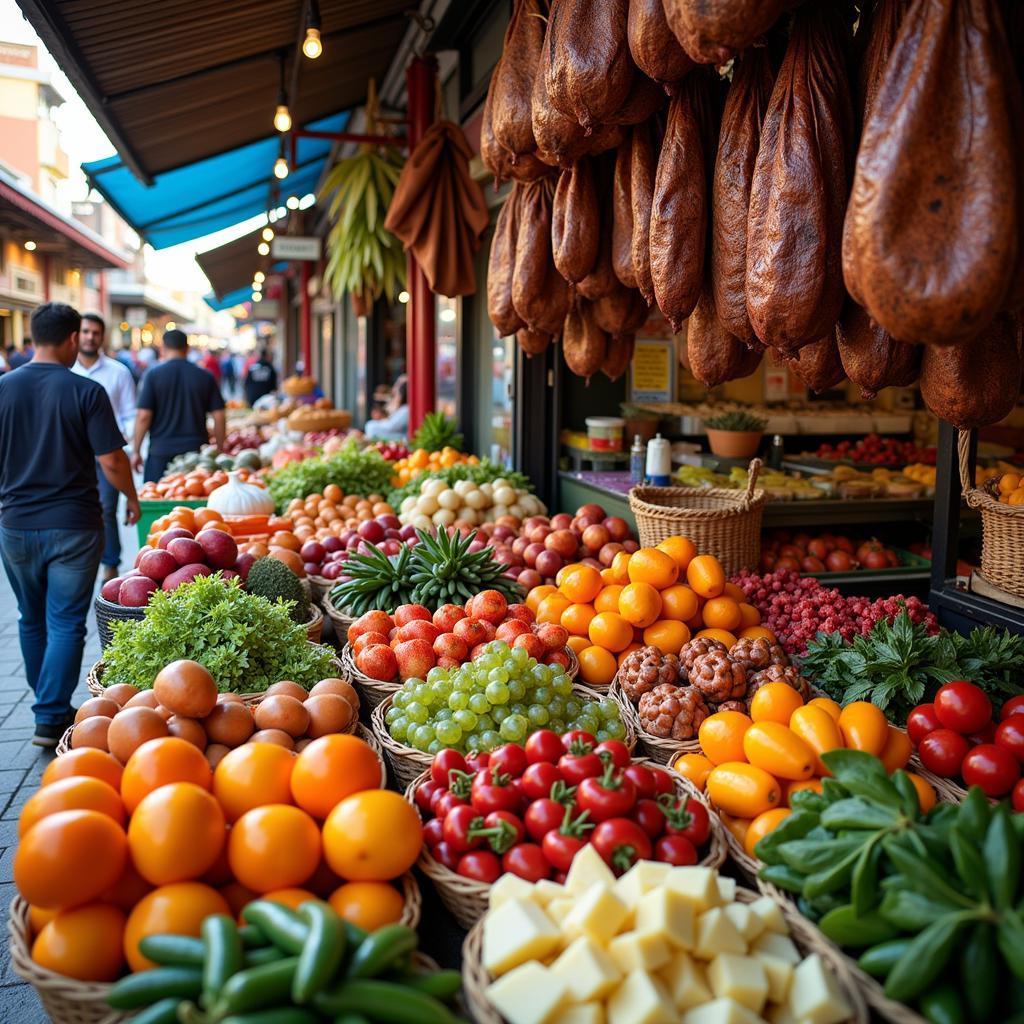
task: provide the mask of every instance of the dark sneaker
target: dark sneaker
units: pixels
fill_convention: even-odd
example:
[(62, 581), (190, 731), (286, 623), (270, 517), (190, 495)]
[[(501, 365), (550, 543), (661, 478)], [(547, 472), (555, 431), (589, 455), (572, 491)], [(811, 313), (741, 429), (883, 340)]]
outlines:
[(62, 723), (50, 723), (36, 722), (35, 731), (32, 741), (34, 745), (49, 749), (55, 748), (66, 730), (74, 721), (76, 709), (72, 708)]

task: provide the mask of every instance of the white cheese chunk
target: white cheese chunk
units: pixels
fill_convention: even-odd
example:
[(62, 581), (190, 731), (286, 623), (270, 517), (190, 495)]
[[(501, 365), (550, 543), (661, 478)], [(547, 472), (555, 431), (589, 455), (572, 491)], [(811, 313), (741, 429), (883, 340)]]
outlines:
[(693, 950), (694, 954), (703, 959), (710, 959), (724, 953), (745, 954), (748, 948), (747, 943), (725, 912), (724, 908), (716, 907), (705, 912), (698, 917), (696, 925), (695, 942)]
[(788, 960), (763, 951), (753, 951), (753, 955), (761, 962), (768, 980), (768, 1000), (774, 1003), (783, 1003), (787, 998), (794, 971), (794, 965)]
[(557, 1024), (605, 1024), (605, 1008), (603, 1003), (595, 1002), (587, 1002), (563, 1007), (559, 1010)]
[(675, 1024), (677, 1014), (664, 985), (658, 977), (637, 969), (630, 973), (607, 1002), (607, 1024)]
[(555, 899), (564, 898), (569, 894), (563, 886), (548, 879), (541, 879), (532, 886), (532, 900), (545, 908)]
[(788, 935), (789, 931), (781, 907), (774, 900), (767, 896), (763, 896), (748, 905), (748, 910), (762, 921), (764, 930), (775, 932), (782, 935)]
[(482, 953), (483, 966), (492, 976), (497, 977), (530, 960), (538, 960), (557, 950), (561, 943), (561, 932), (552, 920), (533, 902), (522, 900), (509, 900), (488, 914), (485, 920)]
[(562, 1018), (559, 1009), (567, 1000), (568, 990), (563, 980), (553, 975), (550, 970), (535, 962), (528, 962), (517, 967), (487, 987), (486, 994), (488, 1000), (509, 1024), (544, 1024)]
[(558, 957), (551, 966), (551, 971), (565, 982), (573, 1000), (579, 1002), (602, 999), (615, 988), (622, 978), (622, 972), (615, 961), (603, 947), (587, 936), (579, 936)]
[(677, 952), (671, 961), (660, 973), (678, 1010), (686, 1010), (712, 1000), (712, 994), (707, 982), (703, 964), (696, 961), (686, 952)]
[(707, 978), (713, 993), (718, 998), (729, 998), (759, 1014), (764, 1006), (768, 993), (768, 981), (762, 963), (753, 957), (728, 953), (714, 957), (707, 969)]
[(561, 926), (566, 918), (573, 908), (575, 904), (575, 900), (567, 897), (565, 898), (557, 898), (548, 903), (544, 909), (547, 916)]
[(762, 1018), (742, 1005), (732, 1000), (723, 998), (711, 1001), (687, 1011), (682, 1018), (682, 1024), (761, 1024)]
[(751, 952), (762, 953), (779, 958), (795, 966), (800, 963), (803, 958), (793, 942), (789, 937), (772, 932), (765, 932), (751, 943)]
[(615, 893), (631, 908), (635, 907), (644, 895), (654, 889), (662, 886), (673, 869), (671, 865), (665, 863), (642, 860), (637, 862), (615, 882)]
[(530, 900), (535, 900), (534, 887), (531, 883), (520, 877), (510, 872), (504, 874), (491, 886), (489, 896), (489, 908), (494, 909), (513, 899)]
[(682, 949), (692, 949), (695, 938), (695, 916), (693, 903), (673, 889), (657, 888), (645, 894), (636, 906), (634, 929), (639, 932), (652, 932), (662, 936), (674, 947)]
[(720, 899), (721, 903), (729, 903), (734, 902), (736, 897), (737, 883), (736, 879), (723, 875), (719, 875), (717, 881)]
[(683, 867), (674, 867), (665, 880), (664, 885), (686, 897), (693, 903), (698, 914), (723, 903), (718, 884), (719, 880), (717, 872), (713, 868), (698, 866), (687, 866)]
[(788, 1006), (792, 1014), (803, 1024), (838, 1024), (851, 1016), (852, 1011), (833, 975), (819, 955), (813, 954), (801, 962), (795, 969), (788, 999)]
[(592, 845), (588, 844), (576, 854), (571, 864), (563, 887), (571, 894), (582, 893), (595, 884), (602, 883), (610, 887), (614, 886), (616, 882), (615, 875)]
[(600, 944), (607, 945), (625, 923), (630, 913), (629, 909), (608, 885), (598, 882), (576, 896), (573, 907), (565, 918), (563, 924), (565, 935), (571, 938), (580, 935), (587, 935)]
[(723, 910), (749, 945), (764, 929), (763, 923), (759, 917), (751, 913), (749, 905), (737, 902), (726, 905)]
[(654, 971), (668, 963), (671, 958), (671, 951), (667, 940), (663, 935), (652, 932), (631, 931), (614, 937), (608, 945), (608, 953), (625, 974), (635, 970)]

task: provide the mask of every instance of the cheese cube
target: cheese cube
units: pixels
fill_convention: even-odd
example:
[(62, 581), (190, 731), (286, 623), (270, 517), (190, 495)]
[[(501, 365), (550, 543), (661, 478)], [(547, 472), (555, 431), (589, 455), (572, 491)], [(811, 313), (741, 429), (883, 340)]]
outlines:
[(586, 935), (606, 946), (624, 924), (630, 913), (629, 908), (615, 894), (611, 888), (601, 883), (595, 883), (575, 898), (574, 905), (563, 922), (563, 930), (568, 937)]
[(608, 953), (624, 973), (636, 970), (654, 971), (671, 961), (671, 953), (669, 945), (664, 935), (651, 932), (632, 931), (615, 937), (608, 946)]
[(492, 910), (511, 899), (530, 900), (536, 900), (533, 892), (535, 887), (531, 883), (520, 877), (510, 872), (501, 876), (491, 887), (489, 895), (489, 906)]
[(598, 853), (594, 846), (587, 844), (576, 854), (570, 866), (564, 885), (568, 894), (580, 894), (598, 882), (613, 888), (616, 881), (614, 874)]
[(773, 932), (765, 932), (751, 943), (751, 953), (770, 955), (793, 965), (799, 964), (803, 958), (790, 938)]
[[(543, 907), (547, 907), (553, 900), (566, 897), (568, 894), (563, 886), (548, 879), (542, 879), (532, 886), (532, 900)], [(503, 875), (499, 881), (503, 880), (508, 875)], [(492, 890), (492, 901), (493, 899), (493, 888)]]
[(712, 1000), (711, 990), (708, 986), (703, 965), (684, 952), (677, 952), (668, 966), (661, 971), (661, 975), (677, 1008), (682, 1011)]
[(607, 951), (587, 936), (579, 936), (558, 957), (551, 966), (551, 972), (562, 979), (566, 984), (572, 1000), (578, 1002), (601, 999), (614, 989), (622, 977), (622, 972)]
[(806, 958), (796, 967), (790, 988), (787, 1004), (792, 1014), (803, 1024), (838, 1024), (851, 1016), (852, 1011), (831, 972), (816, 953)]
[(541, 959), (560, 948), (561, 932), (551, 919), (534, 903), (522, 900), (509, 900), (488, 914), (485, 920), (482, 953), (483, 965), (491, 975), (497, 977), (527, 961)]
[(748, 904), (738, 903), (730, 903), (723, 908), (726, 914), (734, 924), (737, 929), (748, 943), (757, 937), (765, 928), (760, 918), (751, 912)]
[(550, 970), (534, 962), (528, 962), (517, 967), (487, 987), (486, 992), (487, 999), (510, 1024), (543, 1024), (561, 1018), (559, 1008), (567, 1001), (568, 990), (563, 980), (553, 975)]
[(768, 1007), (765, 1012), (765, 1016), (769, 1024), (800, 1024), (793, 1015), (786, 1004), (775, 1004)]
[(719, 875), (717, 882), (721, 902), (726, 903), (734, 902), (736, 897), (737, 883), (736, 879), (723, 875)]
[(635, 907), (643, 895), (655, 888), (661, 887), (672, 870), (672, 866), (665, 863), (641, 860), (635, 863), (615, 884), (616, 893), (629, 907)]
[(794, 965), (787, 960), (766, 952), (753, 951), (753, 955), (760, 961), (767, 977), (768, 983), (768, 998), (771, 1003), (784, 1003), (787, 998), (794, 971)]
[(788, 935), (789, 931), (781, 907), (774, 900), (767, 896), (763, 896), (748, 905), (750, 912), (759, 918), (763, 924), (763, 930), (774, 932), (783, 935)]
[(765, 971), (760, 961), (752, 957), (726, 953), (719, 955), (712, 960), (707, 970), (707, 979), (716, 998), (729, 998), (760, 1014), (768, 995), (768, 983)]
[(689, 899), (694, 905), (698, 913), (720, 905), (722, 901), (718, 886), (718, 874), (713, 868), (699, 866), (674, 867), (665, 880), (664, 885)]
[(559, 898), (551, 901), (544, 909), (547, 916), (561, 926), (568, 915), (575, 905), (575, 900), (568, 898)]
[(695, 936), (695, 917), (693, 904), (676, 891), (664, 888), (652, 889), (644, 895), (636, 906), (634, 927), (637, 932), (652, 932), (663, 936), (672, 946), (683, 949), (692, 949)]
[(723, 998), (714, 1000), (689, 1010), (683, 1015), (682, 1024), (760, 1024), (761, 1018), (744, 1006), (732, 1000)]
[(588, 1002), (564, 1007), (559, 1011), (557, 1024), (605, 1024), (605, 1008), (603, 1003), (593, 1002)]
[(641, 970), (634, 970), (626, 978), (607, 1002), (607, 1024), (673, 1024), (677, 1019), (677, 1014), (663, 983), (660, 979)]
[(725, 912), (723, 908), (715, 907), (700, 915), (697, 920), (695, 940), (693, 951), (695, 955), (703, 959), (710, 959), (723, 953), (745, 954), (748, 948), (747, 943)]

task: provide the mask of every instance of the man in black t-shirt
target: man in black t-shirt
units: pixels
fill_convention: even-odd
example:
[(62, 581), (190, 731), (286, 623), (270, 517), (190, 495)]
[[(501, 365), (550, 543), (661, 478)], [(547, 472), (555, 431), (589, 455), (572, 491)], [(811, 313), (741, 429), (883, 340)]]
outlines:
[(215, 444), (218, 450), (223, 446), (225, 435), (224, 401), (213, 375), (188, 361), (188, 337), (180, 330), (169, 330), (164, 335), (162, 345), (162, 361), (145, 372), (138, 399), (132, 464), (137, 471), (143, 469), (141, 450), (143, 441), (149, 433), (149, 447), (144, 466), (144, 481), (160, 480), (169, 461), (177, 455), (196, 450), (208, 442), (207, 413), (213, 415)]
[(247, 403), (253, 407), (258, 399), (272, 393), (276, 392), (278, 385), (276, 370), (271, 360), (269, 350), (262, 349), (258, 359), (250, 367), (245, 377), (244, 387)]
[(109, 398), (100, 384), (69, 371), (77, 356), (80, 314), (67, 304), (47, 303), (37, 308), (30, 317), (34, 351), (32, 360), (0, 378), (0, 556), (18, 603), (20, 644), (28, 681), (35, 694), (35, 744), (53, 748), (75, 714), (69, 702), (80, 673), (88, 609), (103, 546), (103, 518), (97, 487), (96, 460), (108, 481), (127, 497), (127, 524), (138, 521), (139, 505), (124, 444)]

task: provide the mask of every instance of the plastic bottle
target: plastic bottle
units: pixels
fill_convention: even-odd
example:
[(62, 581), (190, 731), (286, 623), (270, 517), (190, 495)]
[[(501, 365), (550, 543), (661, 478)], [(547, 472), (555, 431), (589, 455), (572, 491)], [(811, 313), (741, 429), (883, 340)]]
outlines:
[(631, 484), (638, 485), (643, 483), (645, 478), (645, 462), (646, 452), (644, 443), (639, 435), (635, 435), (633, 441), (630, 451), (630, 466)]
[(670, 482), (671, 470), (671, 447), (669, 442), (659, 434), (647, 444), (646, 473), (648, 482), (654, 486), (668, 486)]
[(769, 457), (769, 466), (773, 469), (781, 469), (784, 456), (784, 448), (783, 439), (780, 434), (775, 434), (773, 437)]

